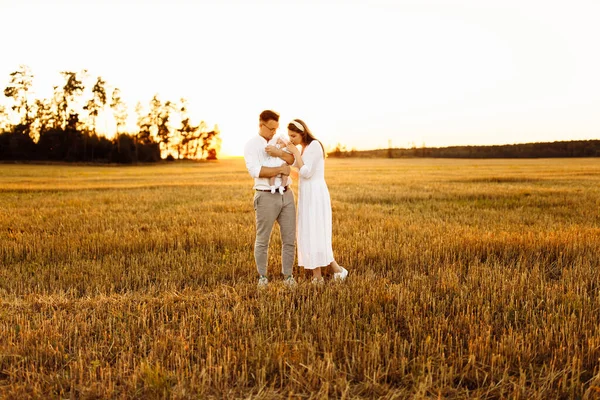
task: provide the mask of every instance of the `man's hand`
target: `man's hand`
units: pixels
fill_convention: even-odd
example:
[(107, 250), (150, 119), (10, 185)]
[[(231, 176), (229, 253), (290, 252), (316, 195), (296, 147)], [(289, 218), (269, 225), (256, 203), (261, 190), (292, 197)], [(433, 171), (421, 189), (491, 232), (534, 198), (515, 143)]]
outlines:
[(291, 170), (290, 166), (286, 163), (285, 163), (280, 166), (281, 170), (281, 174), (284, 175), (290, 175)]
[(266, 145), (265, 150), (269, 156), (281, 158), (284, 161), (291, 165), (292, 164), (294, 163), (294, 157), (292, 154), (285, 152), (282, 150), (272, 145)]
[(276, 157), (281, 157), (283, 151), (272, 145), (269, 145), (265, 147), (265, 150), (269, 156)]

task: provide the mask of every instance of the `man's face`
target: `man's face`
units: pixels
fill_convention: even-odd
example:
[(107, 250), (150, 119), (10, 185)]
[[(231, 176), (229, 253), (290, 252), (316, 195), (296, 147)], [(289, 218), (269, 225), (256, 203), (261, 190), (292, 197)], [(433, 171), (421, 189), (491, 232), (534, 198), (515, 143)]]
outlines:
[(276, 132), (279, 126), (279, 122), (272, 120), (268, 120), (270, 121), (260, 121), (260, 135), (266, 139), (267, 140), (268, 140), (272, 139)]

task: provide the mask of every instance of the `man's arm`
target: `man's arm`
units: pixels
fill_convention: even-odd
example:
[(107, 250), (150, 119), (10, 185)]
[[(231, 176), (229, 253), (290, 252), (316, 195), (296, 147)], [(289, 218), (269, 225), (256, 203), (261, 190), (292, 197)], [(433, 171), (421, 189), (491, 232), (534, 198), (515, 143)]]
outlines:
[(291, 165), (294, 163), (295, 159), (293, 155), (284, 151), (283, 150), (271, 145), (268, 145), (265, 149), (265, 150), (270, 156), (275, 157), (281, 158), (283, 160), (288, 164)]
[(289, 165), (292, 165), (295, 161), (295, 159), (293, 155), (289, 153), (285, 152), (281, 150), (281, 156), (278, 157), (282, 159)]
[(287, 175), (291, 174), (290, 173), (290, 169), (289, 165), (282, 165), (284, 166), (276, 167), (266, 167), (262, 166), (260, 170), (259, 177), (262, 178), (268, 178), (276, 176), (280, 174)]

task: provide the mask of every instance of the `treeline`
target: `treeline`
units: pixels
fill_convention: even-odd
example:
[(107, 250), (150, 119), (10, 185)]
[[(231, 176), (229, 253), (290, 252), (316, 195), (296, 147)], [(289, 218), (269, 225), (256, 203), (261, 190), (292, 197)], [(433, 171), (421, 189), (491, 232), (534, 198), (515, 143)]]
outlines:
[[(78, 72), (64, 71), (60, 73), (64, 81), (59, 85), (53, 87), (53, 94), (51, 98), (38, 99), (33, 97), (33, 86), (34, 76), (28, 66), (20, 66), (18, 70), (10, 74), (10, 80), (3, 93), (9, 103), (8, 107), (0, 105), (0, 160), (20, 160), (136, 163), (141, 162), (154, 162), (164, 159), (217, 159), (220, 143), (219, 131), (217, 126), (210, 130), (204, 122), (193, 124), (189, 115), (187, 101), (181, 98), (178, 102), (162, 101), (156, 94), (146, 108), (139, 101), (135, 109), (136, 119), (136, 128), (132, 133), (127, 127), (129, 112), (119, 88), (109, 89), (106, 82), (99, 76), (89, 91), (85, 83), (88, 79), (87, 71)], [(110, 124), (114, 133), (110, 139), (97, 129), (101, 121), (106, 128)]]
[(334, 150), (328, 153), (328, 157), (354, 157), (377, 158), (404, 158), (417, 157), (440, 158), (548, 158), (571, 157), (600, 157), (600, 140), (579, 140), (577, 141), (565, 141), (530, 143), (506, 145), (474, 146), (465, 146), (406, 148), (392, 148), (362, 151), (352, 150), (348, 151), (344, 146), (338, 144)]

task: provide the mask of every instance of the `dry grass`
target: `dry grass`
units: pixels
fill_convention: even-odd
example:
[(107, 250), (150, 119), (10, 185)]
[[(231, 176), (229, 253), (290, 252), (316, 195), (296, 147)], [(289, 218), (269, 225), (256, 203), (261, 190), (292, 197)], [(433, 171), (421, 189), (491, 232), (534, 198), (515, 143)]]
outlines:
[(257, 291), (253, 256), (254, 222), (251, 182), (240, 159), (211, 163), (121, 167), (0, 165), (0, 397), (15, 398), (410, 398), (597, 398), (600, 394), (600, 273), (600, 165), (597, 160), (329, 160), (327, 173), (334, 211), (334, 250), (339, 262), (352, 272), (347, 282), (314, 289), (304, 278), (295, 290), (287, 290), (280, 282), (279, 234), (273, 234), (269, 268), (273, 281), (266, 291)]

